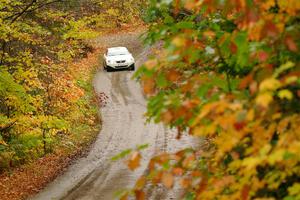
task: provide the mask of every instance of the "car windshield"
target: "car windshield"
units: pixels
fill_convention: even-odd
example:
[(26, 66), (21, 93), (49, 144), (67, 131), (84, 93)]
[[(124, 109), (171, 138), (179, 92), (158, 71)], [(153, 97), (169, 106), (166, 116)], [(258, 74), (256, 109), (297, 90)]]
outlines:
[(107, 55), (110, 56), (116, 56), (123, 55), (127, 55), (130, 53), (128, 51), (124, 50), (120, 50), (116, 51), (108, 51)]

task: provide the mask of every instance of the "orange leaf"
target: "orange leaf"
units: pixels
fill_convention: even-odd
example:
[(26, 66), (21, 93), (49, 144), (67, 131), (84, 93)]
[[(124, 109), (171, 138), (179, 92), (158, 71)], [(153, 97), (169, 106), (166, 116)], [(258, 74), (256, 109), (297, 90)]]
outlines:
[(192, 177), (199, 177), (203, 174), (199, 171), (193, 171), (191, 174)]
[(181, 1), (179, 0), (175, 0), (174, 2), (174, 6), (175, 10), (174, 8), (174, 14), (177, 15), (178, 15), (180, 9), (180, 5)]
[(179, 79), (180, 75), (177, 71), (173, 70), (170, 70), (166, 75), (167, 79), (172, 82), (175, 82)]
[(252, 82), (250, 85), (250, 89), (249, 87), (251, 95), (253, 95), (257, 92), (258, 88), (258, 85), (256, 81)]
[(123, 195), (120, 199), (121, 200), (128, 200), (128, 194), (127, 193)]
[(195, 159), (196, 159), (194, 154), (191, 155), (184, 159), (183, 164), (182, 162), (182, 166), (186, 168), (190, 168), (193, 163), (194, 163)]
[(177, 167), (173, 169), (173, 174), (176, 176), (182, 176), (184, 172), (182, 168)]
[(155, 81), (153, 79), (149, 78), (145, 78), (143, 81), (143, 89), (145, 94), (153, 94), (155, 90)]
[(131, 157), (128, 161), (128, 164), (127, 164), (130, 170), (134, 170), (140, 166), (140, 162), (141, 156), (139, 152), (134, 152)]
[(212, 39), (214, 38), (216, 34), (214, 34), (216, 33), (210, 30), (206, 30), (208, 31), (204, 31), (203, 34), (205, 37)]
[(191, 184), (191, 180), (187, 178), (183, 178), (185, 179), (181, 179), (180, 183), (181, 187), (185, 189), (189, 187)]
[(135, 192), (136, 200), (145, 200), (146, 198), (145, 197), (145, 193), (144, 192), (140, 190), (136, 190)]
[(250, 84), (253, 79), (253, 74), (250, 74), (248, 75), (244, 78), (242, 80), (239, 85), (240, 90), (241, 89), (245, 89)]
[(163, 123), (164, 122), (166, 124), (170, 123), (172, 121), (173, 117), (173, 115), (171, 111), (165, 111), (167, 112), (163, 113), (161, 117)]
[(169, 173), (164, 173), (162, 176), (162, 182), (167, 188), (171, 188), (173, 187), (174, 179), (173, 175)]
[(148, 167), (150, 171), (155, 169), (155, 167), (156, 161), (153, 159), (151, 159), (149, 163)]
[(152, 180), (153, 184), (156, 184), (161, 182), (162, 178), (162, 172), (157, 172), (156, 176), (155, 177), (154, 176)]
[(135, 188), (135, 189), (140, 190), (145, 186), (146, 182), (147, 181), (145, 176), (143, 176), (139, 178), (136, 183)]
[(247, 185), (245, 185), (242, 190), (241, 192), (242, 194), (241, 193), (242, 200), (246, 200), (250, 198), (248, 198), (249, 196), (250, 187)]

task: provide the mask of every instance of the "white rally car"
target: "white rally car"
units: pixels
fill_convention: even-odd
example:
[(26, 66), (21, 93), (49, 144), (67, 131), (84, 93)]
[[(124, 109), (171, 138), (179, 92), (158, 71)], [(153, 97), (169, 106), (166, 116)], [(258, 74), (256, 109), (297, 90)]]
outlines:
[(135, 61), (132, 55), (128, 50), (126, 47), (112, 47), (114, 48), (109, 48), (107, 49), (105, 54), (104, 55), (103, 65), (105, 70), (108, 71), (110, 71), (122, 69), (128, 69), (134, 71), (135, 69)]

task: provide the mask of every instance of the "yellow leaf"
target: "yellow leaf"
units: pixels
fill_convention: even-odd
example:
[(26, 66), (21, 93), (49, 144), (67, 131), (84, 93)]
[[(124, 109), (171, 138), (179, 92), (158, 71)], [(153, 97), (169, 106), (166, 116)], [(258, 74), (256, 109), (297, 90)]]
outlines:
[(275, 0), (268, 0), (265, 2), (261, 4), (263, 4), (262, 7), (267, 10), (268, 10), (272, 7), (275, 6)]
[(263, 93), (259, 95), (258, 96), (256, 99), (256, 103), (261, 106), (266, 108), (273, 100), (273, 98), (272, 94), (268, 92), (269, 93)]
[(180, 47), (184, 46), (186, 41), (185, 40), (184, 38), (180, 37), (176, 37), (172, 40), (172, 44), (178, 47)]
[(278, 97), (281, 99), (286, 99), (291, 100), (293, 98), (293, 94), (290, 90), (284, 89), (285, 90), (280, 90), (278, 93)]
[(288, 62), (282, 65), (277, 69), (276, 70), (274, 74), (274, 77), (278, 77), (281, 73), (289, 69), (294, 67), (295, 65), (293, 62), (289, 61)]
[(245, 158), (242, 162), (242, 166), (245, 166), (248, 170), (256, 168), (256, 166), (260, 164), (261, 162), (261, 160), (257, 157), (247, 157), (249, 158)]
[(259, 152), (261, 156), (265, 156), (271, 151), (272, 147), (270, 144), (266, 144), (265, 146), (261, 148)]
[(0, 140), (0, 144), (6, 146), (8, 146), (6, 142), (2, 140)]
[(290, 195), (299, 195), (300, 193), (300, 183), (294, 183), (291, 187), (290, 186), (288, 190)]
[(254, 117), (255, 117), (255, 113), (254, 109), (250, 109), (248, 112), (246, 117), (247, 121), (253, 121)]
[(153, 69), (156, 65), (157, 67), (158, 63), (157, 59), (152, 59), (147, 61), (144, 63), (144, 64), (147, 69)]
[(292, 76), (288, 77), (285, 81), (285, 84), (290, 84), (295, 82), (299, 79), (298, 78), (297, 76)]
[(203, 126), (198, 126), (192, 130), (194, 131), (192, 132), (194, 136), (202, 136), (213, 135), (216, 131), (217, 128), (215, 124), (209, 124), (211, 125)]
[(276, 113), (272, 115), (272, 120), (276, 120), (281, 118), (282, 117), (282, 113)]
[(267, 160), (269, 164), (274, 165), (275, 163), (283, 160), (285, 152), (287, 152), (283, 149), (280, 149), (278, 150), (273, 153), (269, 155)]
[(270, 79), (266, 79), (260, 84), (259, 89), (261, 91), (269, 91), (267, 90), (273, 91), (277, 89), (281, 86), (281, 84), (277, 79), (273, 78), (268, 78)]
[(191, 126), (192, 127), (194, 127), (205, 117), (213, 110), (216, 108), (216, 104), (214, 103), (209, 103), (211, 104), (206, 104), (201, 110), (200, 114), (196, 117)]

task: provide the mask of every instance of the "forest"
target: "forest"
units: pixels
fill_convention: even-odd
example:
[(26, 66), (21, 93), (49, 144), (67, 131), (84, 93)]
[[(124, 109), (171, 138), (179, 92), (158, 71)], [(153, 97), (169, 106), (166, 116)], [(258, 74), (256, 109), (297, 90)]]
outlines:
[[(243, 199), (270, 200), (280, 199), (287, 200), (300, 200), (300, 0), (167, 0), (134, 1), (115, 0), (0, 0), (0, 173), (4, 173), (53, 153), (71, 152), (91, 142), (100, 129), (97, 102), (91, 82), (98, 66), (74, 66), (73, 63), (85, 57), (95, 50), (85, 41), (99, 36), (103, 30), (117, 28), (135, 21), (143, 20), (148, 29), (144, 39), (145, 45), (156, 46), (152, 56), (134, 73), (134, 78), (140, 82), (144, 93), (147, 98), (147, 111), (145, 115), (148, 122), (162, 123), (167, 127), (177, 130), (178, 141), (184, 135), (193, 136), (194, 140), (204, 141), (200, 148), (185, 148), (175, 153), (165, 152), (154, 156), (149, 162), (146, 172), (136, 182), (135, 187), (119, 193), (119, 199), (126, 200), (133, 197), (139, 200), (147, 199), (145, 189), (150, 186), (157, 187), (162, 185), (171, 190), (178, 183), (184, 190), (183, 200)], [(146, 145), (136, 149), (127, 150), (114, 157), (118, 159), (126, 157), (126, 163), (133, 172), (140, 166)]]
[[(70, 63), (84, 57), (94, 49), (83, 41), (99, 35), (101, 29), (118, 27), (134, 18), (138, 17), (141, 4), (130, 1), (73, 0), (66, 1), (62, 0), (0, 0), (0, 7), (0, 171), (6, 170), (33, 160), (55, 151), (56, 147), (64, 146), (68, 148), (74, 148), (74, 143), (82, 137), (84, 132), (93, 131), (98, 125), (98, 117), (96, 105), (94, 99), (93, 89), (91, 85), (92, 74), (96, 69), (94, 65), (89, 68), (72, 67)], [(124, 16), (124, 6), (129, 12)]]

